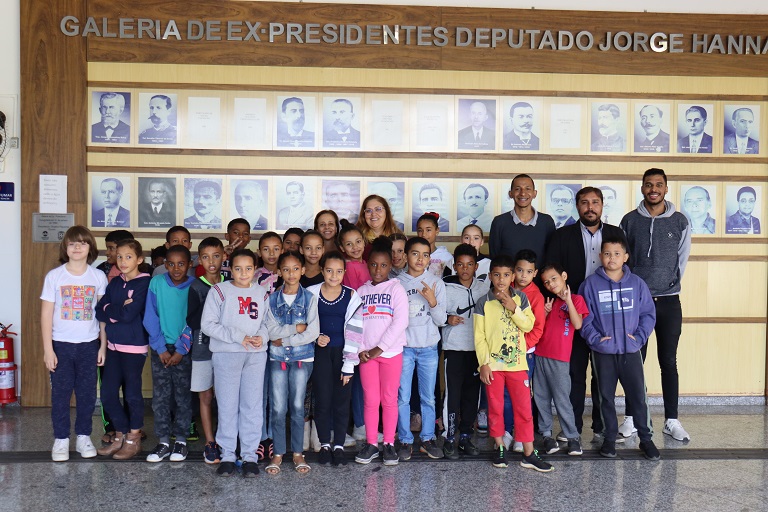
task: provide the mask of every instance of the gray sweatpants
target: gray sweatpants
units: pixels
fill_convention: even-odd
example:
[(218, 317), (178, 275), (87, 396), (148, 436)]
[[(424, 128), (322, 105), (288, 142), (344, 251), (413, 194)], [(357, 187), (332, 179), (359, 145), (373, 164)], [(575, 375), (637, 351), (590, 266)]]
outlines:
[(262, 411), (264, 376), (267, 359), (267, 351), (261, 352), (213, 353), (212, 359), (214, 368), (214, 385), (218, 408), (218, 427), (215, 440), (222, 450), (222, 462), (236, 462), (235, 452), (238, 438), (240, 438), (240, 452), (243, 462), (258, 462), (256, 451), (259, 445), (264, 420)]
[(536, 355), (536, 369), (534, 375), (534, 399), (539, 412), (538, 421), (539, 430), (544, 437), (552, 437), (553, 422), (552, 409), (551, 405), (553, 401), (558, 415), (563, 432), (568, 439), (579, 438), (576, 428), (573, 410), (570, 400), (571, 379), (569, 373), (570, 363)]

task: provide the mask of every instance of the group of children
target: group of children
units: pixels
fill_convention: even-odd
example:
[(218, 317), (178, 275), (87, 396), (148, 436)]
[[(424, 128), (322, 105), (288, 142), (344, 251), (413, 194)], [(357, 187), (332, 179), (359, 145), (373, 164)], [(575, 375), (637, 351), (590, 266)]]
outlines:
[[(505, 392), (513, 405), (515, 445), (522, 451), (521, 466), (543, 472), (554, 469), (538, 452), (555, 453), (565, 441), (570, 456), (582, 453), (570, 402), (569, 359), (574, 330), (579, 329), (592, 350), (601, 393), (600, 404), (606, 427), (602, 455), (614, 458), (617, 424), (613, 401), (618, 380), (634, 403), (645, 404), (635, 415), (641, 449), (648, 459), (659, 459), (651, 434), (640, 351), (654, 327), (655, 309), (646, 284), (628, 271), (625, 241), (604, 237), (601, 254), (602, 267), (582, 285), (578, 295), (570, 292), (565, 271), (555, 263), (536, 269), (536, 255), (530, 249), (489, 259), (479, 253), (485, 239), (479, 226), (467, 225), (453, 254), (436, 245), (438, 216), (426, 213), (417, 222), (417, 236), (408, 239), (400, 233), (369, 239), (362, 230), (326, 210), (317, 214), (314, 231), (288, 230), (283, 238), (271, 231), (260, 236), (257, 253), (249, 250), (250, 227), (245, 219), (235, 219), (227, 226), (226, 246), (214, 236), (201, 240), (193, 267), (189, 232), (179, 225), (167, 231), (165, 262), (149, 276), (141, 245), (128, 234), (121, 240), (108, 236), (108, 263), (102, 272), (89, 265), (99, 256), (93, 235), (81, 225), (68, 229), (60, 245), (60, 266), (47, 274), (41, 298), (44, 357), (52, 382), (53, 460), (69, 459), (69, 403), (73, 390), (77, 397), (77, 451), (84, 457), (132, 458), (140, 452), (144, 414), (140, 377), (148, 354), (151, 361), (154, 423), (159, 444), (147, 455), (148, 462), (185, 461), (192, 414), (197, 405), (205, 439), (204, 459), (222, 476), (234, 475), (239, 457), (243, 477), (257, 476), (262, 458), (269, 474), (279, 473), (289, 440), (294, 470), (304, 474), (311, 470), (303, 455), (306, 417), (313, 416), (319, 443), (318, 464), (346, 465), (345, 445), (354, 401), (361, 401), (361, 418), (354, 418), (355, 427), (364, 426), (365, 443), (354, 459), (363, 465), (381, 457), (385, 466), (410, 459), (415, 445), (411, 426), (412, 394), (417, 395), (422, 422), (419, 450), (432, 458), (480, 454), (472, 439), (482, 389), (487, 396), (488, 433), (494, 440), (493, 466), (508, 467), (504, 415)], [(97, 366), (102, 367), (100, 399), (115, 431), (98, 450), (91, 443), (91, 414), (96, 403)], [(536, 404), (543, 445), (535, 451), (532, 402)], [(445, 411), (438, 377), (442, 354), (445, 361)], [(553, 402), (563, 433), (553, 438)], [(445, 439), (441, 449), (436, 443), (445, 417)], [(538, 275), (548, 295), (546, 300), (533, 279)], [(213, 417), (214, 395), (218, 408), (217, 423)]]

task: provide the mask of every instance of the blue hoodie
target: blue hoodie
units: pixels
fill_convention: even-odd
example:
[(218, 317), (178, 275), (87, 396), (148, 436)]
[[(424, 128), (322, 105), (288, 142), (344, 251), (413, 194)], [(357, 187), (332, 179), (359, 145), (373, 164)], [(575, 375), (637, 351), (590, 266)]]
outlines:
[(170, 274), (166, 273), (151, 278), (144, 315), (143, 324), (149, 335), (149, 346), (159, 354), (166, 352), (169, 347), (174, 347), (174, 350), (182, 355), (186, 355), (189, 351), (190, 344), (181, 339), (181, 335), (186, 325), (189, 287), (195, 279), (187, 275), (186, 280), (178, 285), (173, 284)]
[[(590, 348), (598, 353), (611, 354), (624, 354), (637, 352), (646, 344), (655, 325), (656, 317), (655, 306), (649, 288), (641, 278), (630, 272), (628, 265), (623, 265), (623, 278), (617, 282), (608, 277), (603, 267), (598, 268), (596, 272), (585, 280), (580, 287), (578, 293), (583, 296), (592, 314), (585, 317), (580, 331)], [(611, 338), (601, 342), (600, 339), (607, 336)], [(632, 335), (634, 339), (630, 338), (628, 334)]]

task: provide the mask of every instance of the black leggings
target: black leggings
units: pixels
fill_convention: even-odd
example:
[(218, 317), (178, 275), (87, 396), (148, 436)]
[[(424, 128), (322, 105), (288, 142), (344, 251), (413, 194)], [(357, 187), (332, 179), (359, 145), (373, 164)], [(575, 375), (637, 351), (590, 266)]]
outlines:
[(315, 402), (314, 418), (321, 444), (331, 444), (330, 433), (332, 429), (334, 433), (333, 446), (344, 446), (349, 418), (352, 384), (343, 385), (341, 378), (341, 371), (343, 363), (343, 346), (333, 347), (327, 346), (325, 347), (316, 347), (315, 352), (313, 370), (311, 380), (314, 392)]
[(473, 425), (476, 419), (481, 381), (477, 373), (478, 363), (475, 351), (462, 351), (444, 350), (447, 403), (447, 423), (446, 427), (448, 440), (454, 438), (457, 430), (457, 416), (459, 419), (458, 429), (461, 435), (472, 435)]

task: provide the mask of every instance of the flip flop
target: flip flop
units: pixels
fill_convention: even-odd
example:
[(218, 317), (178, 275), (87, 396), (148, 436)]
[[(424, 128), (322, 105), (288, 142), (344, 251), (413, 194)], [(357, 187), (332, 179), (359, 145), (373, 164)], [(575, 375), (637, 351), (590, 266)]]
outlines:
[(307, 474), (312, 469), (306, 462), (302, 454), (299, 458), (294, 456), (293, 464), (294, 462), (294, 467), (297, 472), (301, 474)]
[[(277, 456), (271, 460), (270, 464), (266, 466), (265, 471), (270, 475), (275, 475), (279, 474), (281, 470), (282, 456)], [(275, 458), (280, 457), (276, 462), (275, 459)]]

